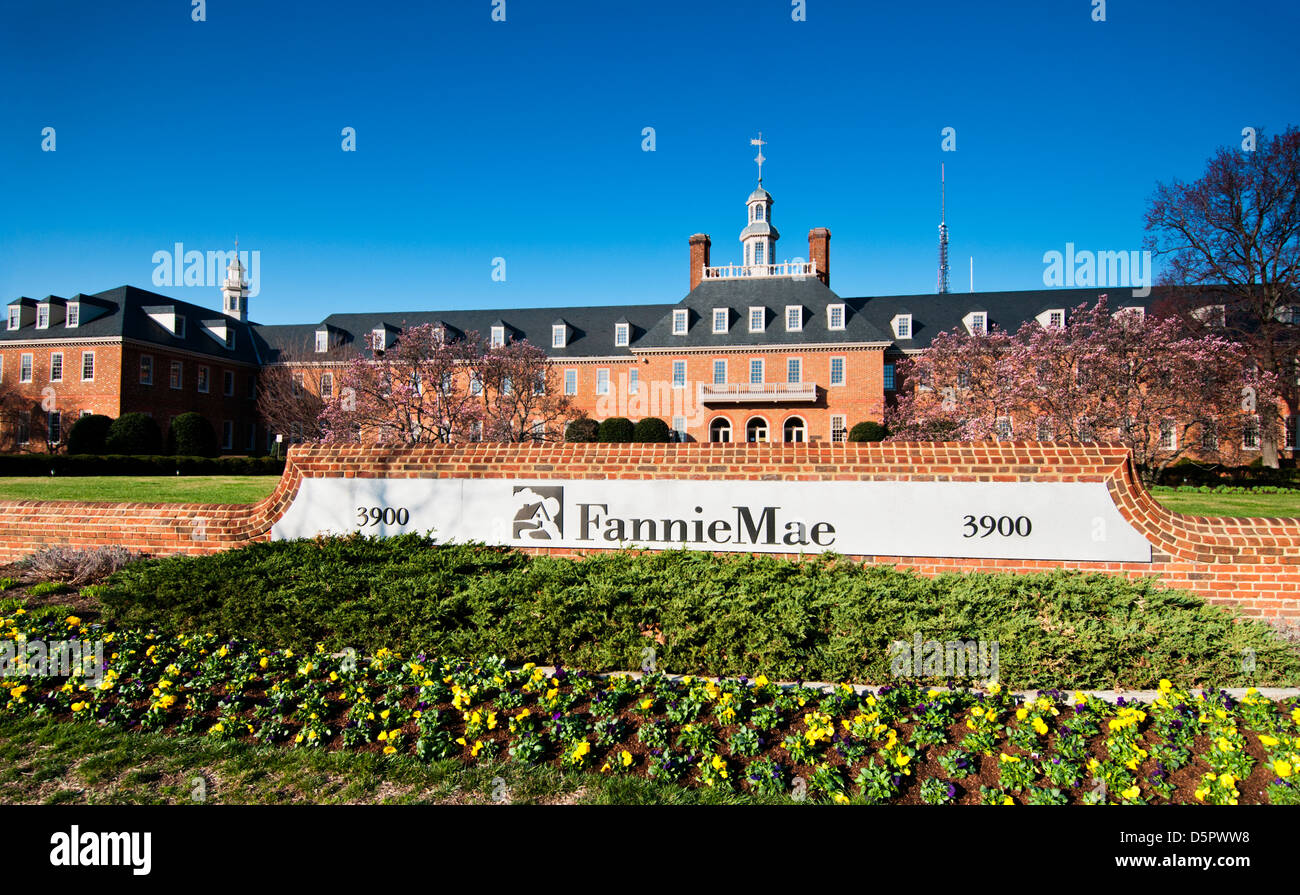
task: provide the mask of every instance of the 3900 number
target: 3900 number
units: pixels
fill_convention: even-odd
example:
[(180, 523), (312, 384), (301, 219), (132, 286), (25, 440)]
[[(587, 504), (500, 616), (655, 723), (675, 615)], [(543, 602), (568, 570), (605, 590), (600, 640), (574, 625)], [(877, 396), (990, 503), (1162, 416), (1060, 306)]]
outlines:
[(1026, 516), (999, 516), (985, 515), (977, 517), (973, 515), (966, 515), (963, 519), (963, 526), (966, 530), (962, 537), (967, 538), (977, 537), (986, 538), (994, 534), (1004, 537), (1028, 537), (1032, 531), (1032, 521)]
[(406, 525), (409, 520), (409, 509), (402, 507), (389, 507), (374, 506), (370, 507), (357, 507), (358, 526), (376, 526), (380, 524), (389, 524)]

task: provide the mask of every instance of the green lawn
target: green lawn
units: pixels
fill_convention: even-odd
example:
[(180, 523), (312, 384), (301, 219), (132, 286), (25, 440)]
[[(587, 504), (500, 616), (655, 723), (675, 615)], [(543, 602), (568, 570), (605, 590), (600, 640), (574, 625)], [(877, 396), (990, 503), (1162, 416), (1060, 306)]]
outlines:
[(1284, 493), (1257, 493), (1244, 492), (1220, 493), (1189, 491), (1181, 491), (1166, 487), (1155, 487), (1152, 491), (1157, 500), (1169, 509), (1177, 512), (1199, 516), (1300, 518), (1300, 490)]
[(175, 503), (202, 503), (225, 504), (254, 503), (271, 494), (279, 480), (278, 476), (238, 476), (184, 476), (0, 477), (0, 499), (83, 500)]

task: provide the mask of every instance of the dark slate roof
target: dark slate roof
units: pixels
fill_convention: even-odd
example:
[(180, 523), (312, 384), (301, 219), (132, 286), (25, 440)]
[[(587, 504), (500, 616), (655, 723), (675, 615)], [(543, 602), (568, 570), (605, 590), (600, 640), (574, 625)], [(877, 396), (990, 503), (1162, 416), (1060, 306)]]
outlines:
[[(647, 331), (669, 312), (674, 305), (625, 305), (460, 311), (455, 310), (354, 313), (331, 314), (318, 324), (275, 325), (255, 326), (255, 334), (267, 363), (296, 358), (317, 361), (350, 359), (359, 351), (364, 357), (370, 354), (365, 335), (382, 325), (397, 328), (442, 322), (455, 336), (476, 331), (483, 340), (489, 339), (491, 326), (505, 324), (513, 339), (529, 341), (556, 358), (606, 357), (629, 354), (629, 347), (616, 347), (614, 343), (615, 322), (631, 322), (630, 347), (639, 347)], [(346, 335), (323, 354), (314, 351), (315, 333), (324, 324)], [(569, 326), (567, 346), (563, 348), (551, 348), (551, 325), (561, 317)]]
[[(76, 328), (67, 328), (61, 322), (40, 330), (31, 323), (13, 331), (7, 329), (7, 320), (0, 322), (0, 344), (36, 340), (123, 338), (155, 343), (161, 346), (194, 352), (232, 361), (254, 364), (259, 362), (250, 333), (250, 326), (225, 317), (219, 310), (179, 300), (130, 286), (122, 287), (89, 295), (76, 295), (64, 301), (81, 301), (81, 322)], [(150, 318), (144, 308), (173, 305), (186, 320), (184, 337), (177, 337)], [(235, 348), (227, 349), (204, 331), (200, 323), (209, 320), (221, 320), (236, 328)], [(91, 308), (96, 309), (96, 316), (90, 313)]]
[[(765, 277), (704, 280), (675, 307), (690, 310), (687, 335), (672, 335), (672, 314), (665, 314), (637, 347), (670, 348), (695, 348), (772, 345), (776, 346), (834, 342), (888, 342), (892, 338), (887, 324), (883, 329), (858, 313), (816, 277), (808, 276), (799, 280), (789, 277)], [(827, 330), (826, 305), (846, 303), (845, 329), (836, 331)], [(787, 305), (799, 305), (804, 308), (802, 331), (786, 332), (784, 316)], [(749, 333), (747, 312), (751, 306), (767, 309), (767, 321), (764, 332)], [(723, 334), (712, 333), (712, 316), (714, 308), (728, 308), (731, 312), (729, 330)]]

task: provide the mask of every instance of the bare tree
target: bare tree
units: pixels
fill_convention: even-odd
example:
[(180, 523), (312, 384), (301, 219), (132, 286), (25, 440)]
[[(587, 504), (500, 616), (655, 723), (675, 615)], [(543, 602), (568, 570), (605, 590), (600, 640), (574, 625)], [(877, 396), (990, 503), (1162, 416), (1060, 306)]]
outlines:
[[(324, 399), (321, 394), (321, 371), (308, 366), (294, 366), (294, 362), (305, 355), (305, 345), (302, 350), (285, 352), (283, 362), (264, 366), (259, 371), (257, 383), (256, 412), (269, 432), (286, 436), (287, 440), (318, 441), (322, 436), (319, 418), (324, 405)], [(332, 378), (325, 383), (333, 390)]]
[(565, 422), (576, 415), (573, 403), (559, 386), (557, 371), (551, 366), (544, 350), (523, 340), (492, 348), (478, 359), (475, 365), (477, 379), (482, 384), (485, 416), (483, 437), (487, 440), (509, 442), (536, 441), (562, 441)]
[[(1221, 147), (1209, 161), (1202, 177), (1191, 184), (1176, 180), (1158, 185), (1146, 215), (1147, 247), (1166, 261), (1160, 284), (1172, 287), (1169, 307), (1158, 310), (1178, 315), (1193, 332), (1214, 329), (1243, 346), (1260, 369), (1276, 376), (1287, 417), (1293, 425), (1299, 406), (1297, 356), (1300, 352), (1300, 162), (1300, 130), (1293, 126), (1272, 139), (1260, 134), (1252, 152)], [(1276, 407), (1260, 406), (1261, 452), (1267, 466), (1277, 466), (1279, 425)]]

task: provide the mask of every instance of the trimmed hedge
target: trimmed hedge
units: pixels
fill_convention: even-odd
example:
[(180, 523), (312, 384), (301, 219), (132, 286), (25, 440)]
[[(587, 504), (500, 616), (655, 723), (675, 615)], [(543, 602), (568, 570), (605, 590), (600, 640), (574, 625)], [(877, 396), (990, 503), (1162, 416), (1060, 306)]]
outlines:
[(864, 421), (856, 424), (852, 427), (848, 435), (848, 442), (879, 442), (884, 441), (888, 434), (888, 430), (883, 424), (872, 421)]
[(186, 475), (282, 475), (286, 461), (265, 457), (225, 457), (211, 458), (187, 456), (147, 455), (67, 455), (36, 453), (0, 454), (0, 476), (49, 476), (53, 469), (55, 476), (99, 476)]
[(212, 424), (198, 412), (186, 412), (173, 419), (166, 439), (165, 453), (175, 456), (217, 457), (220, 453), (217, 436)]
[(663, 419), (652, 417), (646, 417), (636, 423), (633, 430), (633, 441), (639, 443), (669, 443), (675, 440), (674, 432)]
[(156, 422), (144, 413), (127, 413), (113, 421), (108, 430), (105, 440), (105, 451), (114, 454), (159, 454), (162, 449), (162, 435)]
[(629, 419), (621, 417), (610, 417), (600, 423), (598, 433), (598, 441), (604, 443), (629, 443), (633, 441), (634, 433), (634, 426)]
[(111, 417), (100, 414), (89, 414), (78, 418), (70, 430), (67, 440), (67, 452), (74, 455), (89, 454), (102, 454), (105, 449), (105, 441), (113, 421)]
[[(1152, 581), (1066, 571), (1035, 574), (950, 574), (929, 578), (887, 567), (866, 567), (834, 556), (805, 561), (681, 551), (645, 554), (610, 550), (577, 561), (478, 545), (438, 545), (418, 534), (382, 539), (355, 535), (254, 544), (219, 554), (135, 562), (107, 579), (99, 596), (106, 617), (123, 625), (154, 626), (168, 633), (211, 632), (311, 654), (320, 642), (329, 653), (350, 647), (364, 653), (386, 647), (407, 655), (499, 656), (512, 663), (564, 664), (595, 671), (639, 668), (646, 647), (655, 648), (659, 667), (679, 673), (884, 683), (891, 680), (889, 644), (920, 634), (924, 640), (980, 640), (999, 643), (1000, 681), (1010, 687), (1154, 688), (1163, 676), (1181, 686), (1295, 685), (1300, 679), (1300, 652), (1265, 624)], [(1249, 649), (1256, 659), (1254, 673), (1243, 672), (1240, 658)]]
[(1228, 486), (1249, 488), (1257, 486), (1270, 486), (1289, 489), (1300, 489), (1300, 470), (1293, 467), (1273, 469), (1257, 465), (1230, 467), (1197, 464), (1190, 461), (1181, 461), (1167, 468), (1157, 476), (1156, 484), (1170, 486)]
[(564, 437), (566, 442), (575, 443), (593, 443), (598, 441), (599, 423), (595, 420), (587, 418), (581, 418), (570, 422), (565, 429)]

